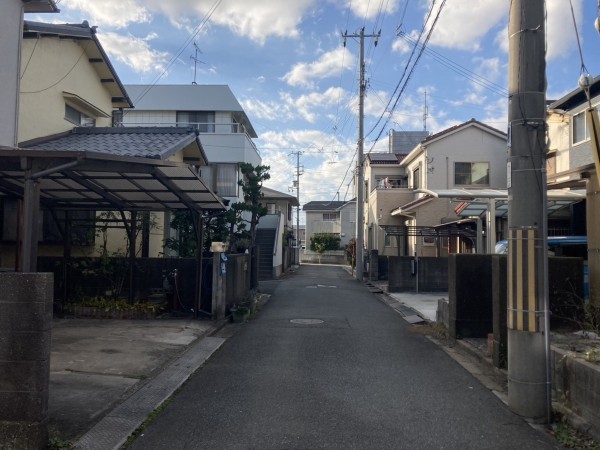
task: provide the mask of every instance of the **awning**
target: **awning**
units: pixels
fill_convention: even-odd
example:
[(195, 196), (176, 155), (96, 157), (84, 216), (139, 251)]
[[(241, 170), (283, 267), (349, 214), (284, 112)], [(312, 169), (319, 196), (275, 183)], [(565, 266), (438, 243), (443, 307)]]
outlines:
[[(488, 209), (489, 202), (495, 200), (495, 217), (507, 217), (508, 213), (508, 190), (484, 189), (475, 189), (471, 190), (461, 189), (433, 190), (422, 190), (417, 191), (439, 198), (449, 198), (461, 203), (454, 209), (458, 216), (465, 217), (481, 216), (485, 214)], [(549, 216), (560, 210), (574, 203), (584, 200), (586, 196), (584, 191), (562, 190), (547, 190), (547, 211)]]
[(40, 202), (42, 206), (53, 209), (118, 210), (129, 211), (161, 211), (181, 209), (202, 210), (224, 210), (225, 206), (220, 198), (206, 186), (194, 168), (186, 164), (147, 158), (110, 155), (95, 152), (37, 151), (22, 149), (0, 149), (0, 194), (23, 197), (25, 190), (25, 179), (29, 176), (38, 182), (40, 191)]

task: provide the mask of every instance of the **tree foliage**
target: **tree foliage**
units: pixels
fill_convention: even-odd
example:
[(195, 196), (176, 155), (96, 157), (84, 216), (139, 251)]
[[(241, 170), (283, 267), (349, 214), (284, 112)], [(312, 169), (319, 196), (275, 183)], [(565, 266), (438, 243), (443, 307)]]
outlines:
[[(245, 228), (240, 225), (249, 225), (249, 229), (246, 235), (250, 242), (251, 247), (255, 245), (256, 237), (256, 231), (260, 218), (266, 215), (268, 211), (266, 207), (261, 203), (263, 196), (262, 190), (263, 182), (270, 179), (270, 166), (266, 166), (262, 165), (254, 166), (248, 163), (241, 163), (239, 167), (244, 177), (238, 183), (242, 190), (244, 202), (238, 202), (231, 205), (231, 210), (234, 211), (231, 223), (234, 226), (244, 234)], [(249, 213), (250, 219), (244, 218), (244, 212)]]
[[(204, 235), (204, 252), (209, 250), (212, 242), (229, 242), (231, 252), (242, 251), (255, 244), (256, 228), (261, 217), (267, 214), (267, 208), (261, 204), (262, 196), (262, 185), (264, 181), (270, 179), (269, 166), (253, 166), (247, 163), (241, 163), (240, 167), (243, 177), (238, 183), (242, 190), (244, 202), (236, 202), (224, 213), (205, 218)], [(180, 257), (195, 256), (197, 242), (191, 210), (175, 211), (172, 216), (171, 227), (177, 231), (176, 238), (168, 238), (165, 242), (166, 247), (175, 250)]]
[(310, 249), (317, 252), (321, 254), (326, 251), (331, 250), (340, 250), (340, 236), (334, 233), (316, 233), (311, 236), (310, 241)]

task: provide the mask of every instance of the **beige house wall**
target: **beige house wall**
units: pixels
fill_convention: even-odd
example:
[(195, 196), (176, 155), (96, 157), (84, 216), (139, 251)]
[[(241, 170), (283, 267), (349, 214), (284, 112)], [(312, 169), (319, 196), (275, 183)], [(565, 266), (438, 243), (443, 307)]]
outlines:
[[(79, 41), (49, 37), (38, 39), (24, 39), (22, 44), (19, 125), (19, 142), (68, 131), (74, 128), (75, 124), (65, 119), (65, 103), (69, 103), (63, 95), (63, 91), (74, 94), (104, 113), (108, 117), (96, 117), (96, 126), (101, 127), (111, 126), (112, 102), (110, 94), (103, 86), (97, 73), (89, 61), (84, 49), (84, 45), (95, 45), (90, 41)], [(94, 111), (83, 111), (78, 105), (71, 105), (90, 116), (94, 116)]]

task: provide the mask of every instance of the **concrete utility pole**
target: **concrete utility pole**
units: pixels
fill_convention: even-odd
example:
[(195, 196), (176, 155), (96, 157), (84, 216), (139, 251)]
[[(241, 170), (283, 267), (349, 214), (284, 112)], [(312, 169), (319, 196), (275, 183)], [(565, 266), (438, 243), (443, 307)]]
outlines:
[(304, 152), (298, 151), (291, 152), (291, 154), (295, 154), (297, 159), (297, 165), (296, 180), (294, 181), (292, 189), (296, 190), (298, 204), (297, 208), (296, 227), (296, 243), (297, 263), (300, 264), (300, 258), (301, 244), (299, 223), (300, 207), (300, 175), (302, 175), (301, 171), (300, 160), (300, 155)]
[(376, 46), (381, 33), (365, 35), (364, 26), (358, 34), (343, 33), (344, 43), (345, 47), (347, 37), (359, 37), (359, 58), (360, 70), (359, 93), (359, 121), (358, 144), (357, 171), (357, 197), (356, 220), (356, 277), (359, 281), (363, 281), (363, 262), (364, 232), (364, 152), (364, 98), (366, 89), (364, 55), (364, 37), (374, 37)]
[(545, 6), (543, 0), (512, 0), (510, 7), (509, 38), (509, 150), (508, 174), (509, 240), (508, 269), (508, 395), (509, 407), (517, 414), (541, 422), (551, 420), (551, 382), (549, 360), (550, 354), (547, 249), (547, 204), (545, 160), (546, 145), (545, 66)]

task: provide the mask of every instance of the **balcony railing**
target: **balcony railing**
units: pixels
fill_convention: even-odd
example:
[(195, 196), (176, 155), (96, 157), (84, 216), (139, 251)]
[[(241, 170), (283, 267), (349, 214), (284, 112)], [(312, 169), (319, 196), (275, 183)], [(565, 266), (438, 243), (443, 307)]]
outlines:
[(376, 180), (377, 184), (372, 188), (372, 191), (382, 189), (404, 189), (408, 188), (408, 180), (405, 178), (385, 178)]
[(217, 135), (220, 134), (241, 134), (245, 135), (252, 148), (260, 155), (259, 151), (243, 124), (237, 123), (203, 123), (181, 122), (160, 123), (156, 122), (147, 122), (145, 123), (121, 123), (115, 126), (132, 127), (138, 127), (142, 126), (153, 127), (191, 127), (197, 130), (201, 134)]

